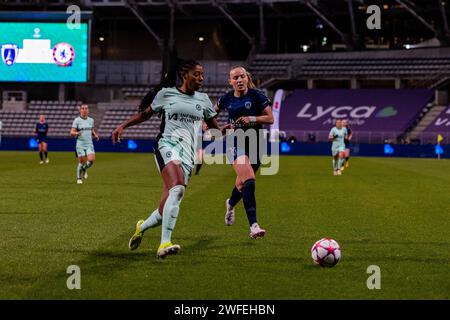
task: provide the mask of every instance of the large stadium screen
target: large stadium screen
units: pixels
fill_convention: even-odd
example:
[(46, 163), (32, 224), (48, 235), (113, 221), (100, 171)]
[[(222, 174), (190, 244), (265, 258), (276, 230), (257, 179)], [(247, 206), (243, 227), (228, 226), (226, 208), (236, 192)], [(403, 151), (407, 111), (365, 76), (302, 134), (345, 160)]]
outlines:
[(88, 73), (88, 23), (80, 23), (79, 28), (70, 28), (66, 23), (32, 22), (0, 22), (0, 44), (1, 50), (0, 73), (0, 81), (20, 82), (86, 82)]

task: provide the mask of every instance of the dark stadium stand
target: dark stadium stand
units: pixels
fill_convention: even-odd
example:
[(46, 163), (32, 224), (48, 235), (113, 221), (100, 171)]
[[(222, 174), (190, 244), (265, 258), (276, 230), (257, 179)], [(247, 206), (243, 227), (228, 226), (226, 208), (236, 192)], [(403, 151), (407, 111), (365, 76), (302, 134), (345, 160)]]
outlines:
[[(133, 87), (130, 86), (126, 87), (121, 87), (121, 91), (123, 98), (127, 100), (137, 99), (141, 99), (153, 88), (149, 87)], [(200, 91), (208, 94), (210, 99), (215, 100), (225, 93), (228, 89), (231, 89), (224, 86), (207, 86), (201, 88)]]
[(295, 80), (293, 79), (346, 79), (354, 77), (358, 79), (375, 78), (427, 79), (438, 81), (445, 77), (450, 76), (450, 48), (427, 48), (429, 49), (409, 50), (339, 52), (319, 53), (287, 54), (257, 54), (250, 62), (249, 69), (255, 77), (263, 81), (274, 78)]
[(7, 136), (33, 136), (36, 122), (38, 122), (38, 117), (42, 114), (46, 116), (46, 119), (49, 124), (49, 136), (60, 137), (67, 137), (73, 120), (78, 114), (78, 107), (83, 103), (79, 101), (31, 101), (27, 110), (23, 111), (12, 111), (0, 110), (0, 119), (3, 123), (2, 135)]
[[(130, 117), (136, 112), (136, 108), (134, 106), (122, 107), (117, 108), (112, 105), (108, 108), (107, 104), (103, 104), (103, 108), (107, 108), (100, 123), (99, 130), (99, 135), (103, 137), (108, 137), (117, 126), (119, 124)], [(160, 131), (161, 118), (157, 116), (152, 116), (148, 121), (128, 129), (124, 132), (124, 138), (155, 139)], [(219, 114), (218, 119), (219, 124), (222, 125), (227, 122), (227, 112), (225, 110)]]

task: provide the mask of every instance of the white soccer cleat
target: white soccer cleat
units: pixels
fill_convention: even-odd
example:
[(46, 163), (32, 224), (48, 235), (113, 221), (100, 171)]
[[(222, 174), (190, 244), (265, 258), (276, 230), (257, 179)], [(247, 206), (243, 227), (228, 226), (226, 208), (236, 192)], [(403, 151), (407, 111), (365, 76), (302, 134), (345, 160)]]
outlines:
[(337, 176), (338, 175), (336, 169), (333, 173), (334, 176)]
[(77, 184), (83, 184), (83, 183), (82, 179), (77, 179)]
[(229, 226), (233, 225), (235, 221), (235, 214), (234, 207), (230, 206), (229, 203), (229, 199), (227, 199), (226, 202), (226, 206), (225, 223), (228, 227)]
[(340, 175), (338, 176), (342, 175), (342, 174), (341, 170), (337, 170), (337, 175)]
[(262, 237), (264, 237), (266, 230), (262, 229), (257, 223), (254, 223), (250, 228), (250, 238), (255, 239)]
[(41, 164), (42, 164), (45, 162), (43, 161), (38, 162)]
[(87, 171), (84, 171), (83, 178), (86, 179), (88, 178), (88, 174)]
[(46, 159), (45, 162), (47, 165), (49, 163), (49, 159)]

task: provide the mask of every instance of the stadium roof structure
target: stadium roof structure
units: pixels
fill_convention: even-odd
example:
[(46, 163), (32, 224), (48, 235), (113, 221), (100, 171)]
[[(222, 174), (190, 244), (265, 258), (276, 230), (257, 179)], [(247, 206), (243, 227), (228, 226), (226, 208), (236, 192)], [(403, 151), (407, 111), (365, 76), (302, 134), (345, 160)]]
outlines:
[[(262, 53), (266, 47), (268, 31), (266, 24), (274, 20), (281, 20), (291, 25), (293, 32), (299, 27), (306, 33), (311, 33), (311, 29), (302, 28), (308, 18), (313, 20), (315, 25), (312, 30), (319, 32), (323, 30), (328, 31), (328, 38), (332, 35), (340, 42), (345, 45), (347, 50), (357, 50), (363, 48), (363, 38), (375, 32), (368, 33), (366, 22), (368, 16), (367, 9), (369, 5), (377, 5), (382, 9), (383, 19), (387, 21), (383, 29), (376, 33), (384, 38), (399, 34), (405, 35), (405, 38), (438, 39), (439, 43), (445, 45), (450, 44), (450, 35), (447, 18), (449, 9), (446, 0), (261, 0), (80, 0), (76, 1), (54, 0), (4, 0), (0, 5), (0, 9), (5, 8), (17, 10), (59, 10), (73, 4), (79, 5), (82, 10), (93, 10), (95, 14), (105, 20), (109, 19), (118, 20), (137, 19), (158, 42), (162, 46), (161, 38), (151, 25), (154, 21), (169, 21), (170, 35), (169, 43), (173, 42), (173, 26), (175, 20), (213, 20), (217, 21), (224, 20), (231, 22), (248, 41)], [(250, 20), (259, 27), (255, 30), (249, 30), (244, 23)], [(269, 48), (268, 52), (274, 51)]]

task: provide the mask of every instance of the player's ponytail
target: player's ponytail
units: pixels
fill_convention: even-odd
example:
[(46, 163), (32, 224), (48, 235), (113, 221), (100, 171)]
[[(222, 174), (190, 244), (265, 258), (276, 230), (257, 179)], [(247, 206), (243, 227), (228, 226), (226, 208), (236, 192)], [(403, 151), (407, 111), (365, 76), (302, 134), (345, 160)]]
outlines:
[(251, 73), (246, 70), (246, 72), (248, 79), (248, 88), (252, 89), (255, 88), (256, 88), (256, 86), (253, 81)]
[(158, 92), (163, 88), (176, 86), (177, 75), (180, 63), (181, 60), (175, 57), (170, 65), (168, 70), (165, 74), (164, 77), (158, 85), (148, 92), (142, 100), (138, 108), (138, 112), (142, 112), (150, 106)]

